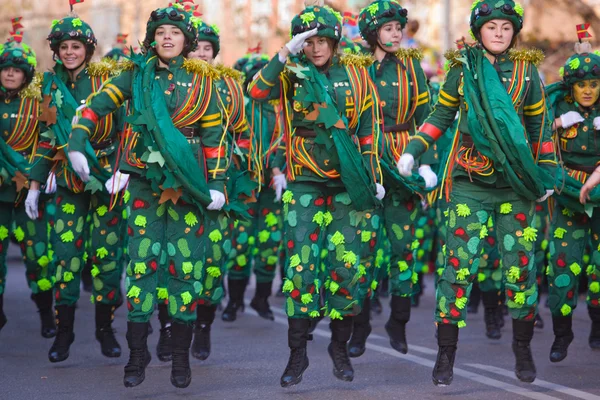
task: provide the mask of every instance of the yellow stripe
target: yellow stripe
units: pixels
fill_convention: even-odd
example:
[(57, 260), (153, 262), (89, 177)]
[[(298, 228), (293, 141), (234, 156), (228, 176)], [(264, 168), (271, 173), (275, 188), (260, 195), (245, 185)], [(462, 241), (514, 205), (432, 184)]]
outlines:
[(113, 94), (112, 90), (109, 89), (102, 92), (106, 93), (109, 96), (116, 106), (120, 106), (121, 104), (115, 95), (116, 94)]
[(88, 135), (91, 135), (91, 131), (85, 126), (80, 124), (76, 124), (72, 126), (72, 130), (76, 129), (78, 128), (83, 130), (87, 132)]
[(425, 139), (418, 135), (415, 135), (410, 138), (411, 142), (413, 140), (420, 140), (425, 145), (427, 150), (429, 149), (429, 144)]
[(557, 165), (557, 162), (554, 160), (539, 160), (538, 163), (546, 163), (550, 164)]
[(420, 99), (429, 97), (429, 93), (428, 92), (424, 92), (418, 96), (418, 99)]
[(119, 98), (121, 102), (124, 102), (124, 96), (118, 87), (117, 87), (113, 84), (109, 84), (104, 87), (109, 88), (119, 97)]
[(202, 128), (207, 128), (217, 126), (221, 124), (221, 122), (222, 121), (218, 120), (213, 122), (204, 123), (199, 126)]
[(265, 79), (262, 75), (262, 70), (260, 73), (259, 71), (259, 76), (260, 80), (268, 86), (271, 87), (275, 86), (275, 83), (270, 82)]
[(536, 109), (543, 105), (544, 101), (544, 98), (542, 98), (539, 102), (533, 105), (526, 106), (525, 105), (524, 110), (531, 110)]
[(536, 111), (534, 111), (524, 112), (524, 115), (527, 116), (534, 116), (542, 114), (544, 112), (545, 108), (544, 109), (543, 107)]
[(444, 90), (440, 90), (440, 95), (445, 97), (449, 100), (453, 102), (459, 102), (459, 99), (454, 97), (450, 95), (446, 92)]
[(361, 111), (362, 112), (363, 112), (367, 109), (371, 108), (373, 105), (373, 101), (372, 101), (365, 103)]
[(422, 100), (420, 100), (417, 104), (417, 106), (424, 105), (422, 104), (426, 104), (430, 101), (428, 100), (430, 99), (426, 98)]
[(440, 96), (438, 99), (438, 103), (439, 103), (447, 107), (454, 108), (458, 106), (459, 106), (459, 102), (453, 103), (451, 103), (447, 101)]
[(202, 121), (209, 121), (217, 119), (221, 120), (221, 114), (219, 113), (214, 113), (216, 114), (207, 115), (202, 117), (201, 120)]

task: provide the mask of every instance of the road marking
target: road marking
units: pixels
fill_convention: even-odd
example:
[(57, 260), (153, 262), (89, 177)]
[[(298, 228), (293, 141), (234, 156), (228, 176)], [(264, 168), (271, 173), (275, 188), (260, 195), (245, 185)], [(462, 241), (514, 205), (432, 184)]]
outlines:
[[(460, 368), (454, 367), (454, 374), (482, 384), (533, 399), (542, 400), (555, 400), (560, 398), (551, 396), (507, 383), (500, 381), (472, 372), (464, 370)], [(371, 343), (367, 341), (367, 348), (375, 351), (412, 362), (429, 368), (433, 368), (435, 362), (431, 360), (410, 354), (401, 354), (392, 349), (387, 348)], [(275, 316), (275, 322), (282, 325), (287, 326), (288, 322), (284, 312), (273, 307), (272, 311), (279, 316)], [(326, 338), (330, 338), (330, 332), (317, 328), (312, 334)], [(422, 347), (428, 355), (433, 351), (427, 348)], [(414, 348), (421, 346), (411, 346), (411, 349)], [(251, 315), (257, 315), (254, 311)], [(384, 337), (376, 335), (380, 338)], [(432, 353), (437, 355), (437, 352)]]
[[(538, 386), (585, 400), (600, 400), (600, 396), (574, 389), (568, 387), (538, 379), (537, 379), (531, 384)], [(502, 376), (513, 377), (514, 372), (493, 366), (480, 364), (464, 364), (467, 366), (479, 369)]]

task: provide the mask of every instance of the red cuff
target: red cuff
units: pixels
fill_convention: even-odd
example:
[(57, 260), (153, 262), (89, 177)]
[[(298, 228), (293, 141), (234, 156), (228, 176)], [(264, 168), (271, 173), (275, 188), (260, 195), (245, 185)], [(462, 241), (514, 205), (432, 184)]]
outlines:
[(84, 108), (82, 112), (82, 117), (90, 120), (95, 124), (97, 124), (99, 119), (97, 114), (92, 110), (89, 108)]
[(542, 145), (541, 154), (549, 154), (554, 153), (554, 143), (552, 142), (544, 142)]
[(433, 125), (429, 123), (424, 123), (419, 130), (419, 132), (424, 134), (430, 137), (435, 141), (436, 141), (441, 137), (443, 133), (442, 130)]
[(256, 84), (251, 88), (250, 92), (250, 96), (253, 98), (258, 99), (262, 99), (267, 98), (270, 92), (270, 89), (260, 89)]
[(206, 147), (203, 149), (206, 160), (207, 159), (214, 158), (220, 158), (218, 157), (224, 158), (225, 156), (225, 148), (223, 147)]
[(248, 139), (239, 139), (237, 142), (238, 147), (246, 149), (249, 149), (250, 147), (250, 140)]
[(373, 136), (372, 135), (368, 136), (359, 138), (359, 143), (361, 146), (368, 145), (372, 145), (373, 143)]
[(45, 149), (51, 149), (54, 147), (48, 142), (39, 142), (38, 147)]

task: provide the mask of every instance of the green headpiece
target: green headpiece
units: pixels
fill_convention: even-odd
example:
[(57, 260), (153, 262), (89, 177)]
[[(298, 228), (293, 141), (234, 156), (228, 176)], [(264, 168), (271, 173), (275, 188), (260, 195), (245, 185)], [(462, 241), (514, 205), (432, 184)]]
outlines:
[(346, 36), (342, 36), (342, 38), (339, 44), (339, 50), (344, 54), (359, 54), (363, 52), (362, 47), (347, 37)]
[(408, 20), (408, 11), (404, 8), (395, 0), (375, 0), (368, 6), (362, 9), (359, 16), (359, 28), (362, 38), (368, 41), (372, 41), (373, 36), (376, 36), (379, 29), (385, 24), (389, 22), (396, 21), (400, 22), (402, 28), (404, 28)]
[(565, 65), (561, 68), (559, 72), (565, 83), (570, 86), (580, 81), (595, 79), (600, 79), (600, 56), (591, 52), (584, 52), (584, 53), (572, 55), (567, 61)]
[(198, 41), (206, 41), (210, 42), (213, 46), (214, 50), (214, 57), (218, 56), (220, 49), (220, 43), (219, 30), (216, 25), (209, 25), (202, 21), (198, 27)]
[(524, 11), (521, 5), (512, 0), (477, 0), (472, 4), (470, 22), (471, 32), (475, 39), (477, 40), (482, 26), (487, 22), (496, 19), (501, 19), (510, 21), (514, 28), (515, 36), (520, 32), (523, 26), (523, 21)]
[(245, 90), (249, 84), (257, 72), (258, 72), (265, 66), (269, 63), (270, 59), (268, 55), (264, 54), (248, 54), (235, 62), (233, 68), (243, 73), (244, 77), (244, 82), (243, 84)]
[(151, 14), (146, 26), (146, 37), (144, 41), (144, 46), (147, 50), (153, 47), (153, 44), (156, 30), (161, 26), (166, 25), (172, 25), (178, 27), (183, 33), (190, 43), (190, 47), (189, 51), (195, 50), (197, 46), (197, 40), (198, 28), (201, 23), (200, 18), (193, 16), (192, 11), (186, 11), (185, 6), (177, 2), (171, 4), (167, 7), (154, 10)]
[(25, 73), (26, 79), (26, 84), (30, 83), (34, 76), (35, 68), (37, 64), (35, 52), (29, 46), (24, 43), (22, 43), (13, 36), (8, 42), (0, 46), (0, 70), (8, 67), (12, 67), (20, 69)]
[(79, 41), (85, 45), (88, 51), (87, 55), (90, 57), (94, 52), (97, 42), (96, 38), (91, 27), (77, 16), (68, 16), (60, 20), (53, 20), (50, 33), (47, 38), (50, 44), (50, 48), (54, 53), (58, 53), (59, 44), (67, 40), (75, 40)]
[(342, 15), (328, 6), (308, 6), (299, 14), (294, 17), (291, 24), (291, 37), (295, 36), (299, 34), (313, 29), (318, 28), (317, 36), (329, 38), (333, 39), (336, 43), (340, 41), (342, 34)]

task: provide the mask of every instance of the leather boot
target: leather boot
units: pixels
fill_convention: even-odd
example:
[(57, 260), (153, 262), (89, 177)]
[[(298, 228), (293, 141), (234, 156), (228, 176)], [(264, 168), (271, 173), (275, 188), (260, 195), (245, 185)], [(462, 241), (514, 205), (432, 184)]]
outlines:
[(523, 382), (530, 383), (534, 381), (536, 377), (536, 370), (531, 352), (530, 343), (533, 337), (534, 327), (534, 321), (513, 320), (513, 339), (512, 348), (516, 358), (515, 373), (518, 379)]
[(145, 378), (145, 370), (151, 360), (151, 355), (147, 347), (148, 327), (148, 322), (140, 322), (140, 323), (128, 321), (128, 325), (126, 337), (130, 351), (129, 361), (124, 368), (124, 387), (134, 387), (142, 383)]
[(500, 339), (502, 335), (500, 328), (498, 324), (498, 316), (500, 304), (500, 296), (499, 292), (495, 291), (489, 292), (481, 292), (481, 296), (483, 300), (484, 310), (484, 319), (486, 330), (486, 336), (490, 339), (496, 340)]
[(91, 275), (91, 271), (93, 267), (92, 257), (90, 257), (86, 263), (81, 273), (81, 280), (83, 292), (84, 291), (88, 293), (92, 293), (93, 287), (93, 279)]
[(36, 303), (40, 317), (41, 323), (41, 336), (45, 338), (52, 338), (56, 336), (56, 329), (54, 311), (52, 306), (53, 302), (53, 293), (51, 289), (47, 291), (44, 291), (31, 295), (32, 300)]
[(472, 286), (472, 287), (467, 305), (467, 313), (470, 314), (476, 314), (478, 311), (479, 304), (481, 301), (481, 291), (478, 283), (474, 282)]
[(112, 358), (119, 357), (121, 356), (121, 348), (114, 335), (115, 330), (112, 327), (112, 321), (114, 318), (114, 313), (115, 307), (112, 305), (96, 303), (95, 311), (96, 331), (96, 339), (101, 345), (101, 351), (104, 356)]
[(268, 298), (271, 294), (272, 288), (272, 281), (270, 282), (263, 282), (257, 283), (255, 295), (250, 304), (250, 305), (259, 315), (261, 317), (268, 320), (274, 321), (274, 316), (271, 310), (268, 302)]
[(191, 371), (189, 361), (189, 357), (190, 347), (193, 335), (193, 325), (182, 323), (177, 321), (173, 321), (171, 329), (172, 329), (173, 348), (172, 355), (172, 362), (171, 381), (172, 385), (178, 388), (187, 388), (191, 382)]
[(50, 349), (48, 355), (50, 362), (60, 362), (66, 360), (69, 356), (70, 345), (73, 343), (75, 336), (73, 332), (74, 326), (74, 322), (75, 306), (60, 305), (55, 307), (57, 331), (53, 344)]
[(553, 330), (555, 337), (554, 341), (551, 347), (550, 356), (550, 362), (559, 362), (566, 358), (568, 352), (568, 348), (574, 337), (572, 329), (572, 315), (567, 316), (552, 316)]
[(386, 331), (390, 339), (390, 346), (402, 354), (407, 354), (408, 349), (405, 330), (406, 324), (410, 319), (411, 303), (411, 297), (403, 297), (392, 295), (391, 302), (390, 300), (391, 310), (390, 316), (385, 326)]
[[(164, 304), (158, 304), (158, 318), (161, 326), (160, 330), (160, 334), (157, 345), (156, 350), (157, 358), (163, 362), (167, 362), (172, 360), (172, 338), (171, 329), (172, 319), (169, 314), (168, 309), (168, 305)], [(150, 323), (149, 326), (150, 329)]]
[(198, 306), (196, 310), (197, 312), (197, 320), (195, 324), (194, 337), (191, 349), (193, 357), (201, 360), (205, 360), (209, 357), (211, 350), (211, 342), (210, 338), (211, 326), (214, 320), (216, 311), (216, 306), (212, 305), (210, 306)]
[(458, 341), (459, 329), (457, 325), (451, 324), (439, 324), (437, 329), (438, 351), (436, 362), (433, 370), (432, 377), (434, 385), (439, 386), (447, 386), (451, 384), (453, 379), (453, 368)]
[(600, 308), (588, 307), (588, 313), (592, 321), (592, 325), (589, 338), (589, 346), (594, 350), (600, 350)]
[(243, 313), (245, 307), (244, 304), (244, 295), (246, 287), (248, 282), (248, 278), (240, 280), (233, 280), (228, 277), (229, 300), (225, 309), (222, 314), (222, 320), (228, 322), (232, 322), (236, 320), (237, 316), (237, 312), (240, 308)]
[(6, 315), (4, 314), (3, 307), (3, 294), (0, 294), (0, 332), (5, 325), (6, 325), (7, 321)]
[(351, 338), (348, 345), (348, 355), (353, 358), (360, 357), (366, 351), (366, 341), (372, 330), (370, 323), (370, 319), (371, 299), (367, 297), (364, 302), (361, 313), (353, 317), (353, 330)]
[(331, 333), (331, 341), (328, 347), (328, 352), (333, 362), (333, 373), (335, 377), (341, 380), (351, 382), (354, 377), (354, 373), (348, 353), (347, 347), (347, 343), (352, 333), (353, 322), (353, 318), (347, 317), (341, 320), (337, 319), (331, 321), (330, 325)]
[(302, 381), (303, 372), (309, 367), (309, 361), (307, 355), (307, 342), (309, 335), (309, 319), (301, 318), (288, 318), (288, 345), (290, 349), (290, 356), (286, 367), (280, 381), (282, 387), (287, 387), (295, 385)]

